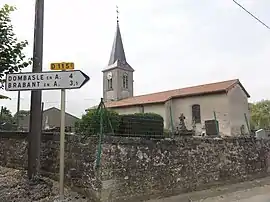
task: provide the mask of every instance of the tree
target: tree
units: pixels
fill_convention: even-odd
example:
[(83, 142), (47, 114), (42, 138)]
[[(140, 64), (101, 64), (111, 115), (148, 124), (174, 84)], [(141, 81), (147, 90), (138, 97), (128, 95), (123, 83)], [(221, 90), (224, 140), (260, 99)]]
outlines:
[(118, 113), (114, 111), (106, 109), (99, 109), (101, 110), (95, 109), (89, 109), (86, 114), (83, 115), (80, 121), (77, 122), (75, 126), (77, 134), (78, 133), (80, 133), (86, 135), (96, 135), (101, 132), (100, 131), (100, 124), (101, 116), (102, 116), (103, 123), (102, 125), (104, 134), (105, 133), (112, 133), (113, 131), (117, 131), (119, 126), (120, 118)]
[(13, 117), (15, 121), (16, 120), (17, 120), (17, 115), (18, 117), (19, 116), (18, 118), (21, 119), (24, 117), (28, 116), (29, 114), (30, 116), (30, 111), (28, 110), (20, 110), (18, 114), (18, 115), (17, 114), (17, 112), (15, 113)]
[(0, 68), (0, 88), (3, 88), (3, 83), (5, 80), (5, 74), (8, 73), (17, 72), (23, 68), (26, 67), (31, 64), (31, 59), (26, 59), (26, 57), (24, 53), (23, 54), (23, 49), (28, 45), (28, 41), (18, 41), (14, 33), (12, 24), (11, 23), (10, 15), (16, 8), (12, 6), (6, 5), (4, 5), (0, 10)]
[(0, 95), (0, 99), (11, 99), (9, 97), (2, 95)]
[(270, 129), (270, 100), (263, 100), (256, 103), (250, 103), (250, 109), (251, 119), (250, 121), (251, 125), (251, 129), (259, 129), (261, 128), (266, 129)]
[(2, 122), (4, 122), (12, 124), (13, 122), (13, 117), (11, 111), (6, 108), (7, 107), (2, 107), (1, 109), (0, 118), (0, 122), (4, 123)]
[(1, 109), (0, 118), (0, 130), (9, 131), (11, 131), (16, 129), (16, 125), (14, 123), (12, 115), (10, 109), (9, 111), (6, 107), (2, 107)]

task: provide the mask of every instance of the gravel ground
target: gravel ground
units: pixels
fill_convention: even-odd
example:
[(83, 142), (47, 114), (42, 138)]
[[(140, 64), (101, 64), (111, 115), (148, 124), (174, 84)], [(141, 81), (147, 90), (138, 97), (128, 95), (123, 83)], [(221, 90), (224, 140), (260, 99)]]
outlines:
[[(27, 174), (25, 171), (8, 168), (0, 167), (0, 201), (3, 202), (56, 202), (60, 200), (58, 200), (59, 188), (59, 184), (51, 179), (45, 178), (41, 178), (32, 182), (28, 181)], [(65, 201), (80, 202), (87, 202), (88, 200), (76, 193), (71, 191), (68, 187), (65, 190)]]

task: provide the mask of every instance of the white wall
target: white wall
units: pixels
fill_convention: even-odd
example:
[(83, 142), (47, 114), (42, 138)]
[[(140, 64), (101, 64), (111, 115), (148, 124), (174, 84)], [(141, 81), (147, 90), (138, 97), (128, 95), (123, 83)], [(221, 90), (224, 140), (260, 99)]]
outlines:
[(248, 100), (246, 95), (239, 85), (237, 85), (228, 92), (228, 93), (189, 97), (185, 98), (177, 98), (170, 100), (165, 103), (140, 106), (123, 107), (119, 108), (112, 108), (120, 114), (146, 113), (150, 112), (160, 114), (164, 119), (164, 128), (171, 129), (170, 107), (171, 105), (172, 111), (173, 127), (176, 128), (179, 124), (179, 117), (182, 112), (186, 116), (185, 122), (188, 129), (192, 129), (192, 105), (196, 104), (200, 104), (201, 116), (201, 123), (196, 125), (196, 133), (199, 134), (203, 131), (204, 124), (206, 120), (214, 120), (214, 110), (216, 113), (216, 117), (219, 123), (219, 127), (220, 135), (239, 135), (241, 125), (244, 125), (247, 132), (247, 130), (244, 113), (246, 113), (249, 120)]
[(228, 98), (225, 93), (223, 94), (218, 94), (201, 96), (184, 98), (177, 99), (173, 99), (172, 104), (172, 109), (174, 123), (174, 127), (179, 126), (179, 117), (182, 112), (186, 118), (185, 122), (188, 129), (192, 129), (192, 105), (196, 104), (200, 104), (201, 116), (201, 124), (196, 124), (196, 132), (197, 134), (201, 133), (203, 125), (206, 120), (214, 120), (214, 111), (216, 112), (216, 116), (219, 124), (220, 135), (230, 135), (230, 124), (229, 109), (229, 105)]
[(248, 133), (248, 128), (246, 123), (244, 114), (246, 113), (248, 121), (249, 121), (250, 114), (249, 116), (248, 101), (248, 97), (239, 85), (237, 85), (231, 89), (228, 93), (229, 102), (230, 108), (231, 131), (232, 135), (237, 135), (241, 134), (240, 126), (244, 125), (245, 133)]
[(120, 114), (126, 114), (141, 113), (142, 111), (142, 107), (138, 106), (129, 106), (131, 107), (126, 107), (112, 108), (112, 110), (113, 110)]

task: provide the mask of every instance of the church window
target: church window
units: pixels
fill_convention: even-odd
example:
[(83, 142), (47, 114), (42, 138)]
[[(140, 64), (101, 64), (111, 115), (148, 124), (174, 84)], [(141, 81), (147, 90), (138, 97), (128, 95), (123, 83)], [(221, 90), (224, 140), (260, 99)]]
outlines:
[(108, 90), (112, 90), (113, 89), (112, 78), (111, 78), (107, 80), (108, 84)]
[(128, 75), (125, 73), (123, 76), (123, 88), (128, 89)]
[(201, 123), (201, 116), (200, 105), (196, 104), (195, 103), (192, 107), (192, 119), (194, 122), (195, 123)]

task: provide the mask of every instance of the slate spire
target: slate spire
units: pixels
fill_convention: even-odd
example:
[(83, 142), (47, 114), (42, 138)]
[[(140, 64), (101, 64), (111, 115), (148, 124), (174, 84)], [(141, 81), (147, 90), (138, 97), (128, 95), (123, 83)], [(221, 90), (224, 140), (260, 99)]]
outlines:
[(115, 36), (111, 52), (110, 59), (108, 65), (110, 65), (114, 64), (117, 60), (122, 63), (125, 64), (126, 62), (126, 58), (124, 49), (121, 34), (119, 24), (119, 20), (118, 15), (119, 11), (117, 6), (117, 24)]

